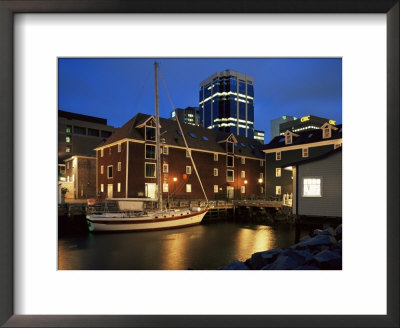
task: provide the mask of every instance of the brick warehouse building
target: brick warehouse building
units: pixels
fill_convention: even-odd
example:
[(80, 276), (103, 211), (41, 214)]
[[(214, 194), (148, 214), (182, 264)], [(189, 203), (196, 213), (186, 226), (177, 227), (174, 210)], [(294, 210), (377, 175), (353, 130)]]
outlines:
[[(161, 143), (162, 183), (163, 197), (200, 199), (204, 197), (190, 158), (192, 156), (197, 168), (208, 198), (212, 199), (242, 197), (258, 197), (264, 193), (265, 162), (261, 144), (256, 140), (223, 132), (185, 124), (181, 124), (184, 133), (189, 147), (187, 151), (176, 121), (160, 118), (161, 132)], [(155, 120), (153, 116), (139, 113), (118, 130), (108, 139), (96, 149), (97, 153), (97, 191), (102, 197), (117, 198), (155, 197), (156, 175), (155, 135)]]

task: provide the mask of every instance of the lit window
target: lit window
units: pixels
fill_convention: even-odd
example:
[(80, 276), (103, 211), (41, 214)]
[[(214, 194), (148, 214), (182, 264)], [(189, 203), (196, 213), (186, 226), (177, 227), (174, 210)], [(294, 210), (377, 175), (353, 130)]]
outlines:
[(70, 143), (71, 141), (71, 137), (70, 136), (66, 136), (66, 139), (65, 139), (67, 143)]
[(228, 154), (227, 159), (227, 166), (230, 167), (234, 167), (234, 163), (233, 156), (229, 156)]
[(191, 166), (186, 166), (186, 174), (191, 174)]
[(163, 186), (163, 192), (168, 192), (168, 183), (165, 183), (164, 181)]
[(245, 178), (245, 171), (241, 171), (241, 178)]
[(227, 170), (227, 182), (234, 182), (234, 171), (232, 170)]
[(214, 176), (218, 176), (218, 168), (214, 168), (213, 170), (213, 174)]
[(241, 186), (241, 193), (244, 194), (245, 192), (245, 186)]
[(156, 147), (153, 145), (146, 145), (145, 148), (145, 158), (148, 159), (156, 159), (156, 153), (155, 155)]
[(263, 174), (264, 173), (260, 172), (260, 179), (263, 179)]
[(117, 191), (120, 192), (121, 192), (121, 183), (117, 183)]
[(71, 152), (71, 147), (69, 146), (66, 147), (66, 152), (69, 153)]
[(102, 148), (100, 152), (101, 152), (101, 157), (105, 156), (104, 155), (104, 149)]
[(109, 166), (107, 166), (107, 178), (113, 178), (113, 166), (111, 165)]
[(101, 171), (100, 169), (101, 174), (104, 174), (104, 167), (105, 166), (101, 165)]
[(276, 195), (281, 195), (281, 186), (276, 186)]
[(281, 152), (276, 152), (276, 160), (281, 160)]
[(156, 164), (154, 163), (145, 163), (145, 178), (155, 178), (156, 176)]
[(260, 166), (263, 167), (264, 165), (264, 161), (262, 160), (260, 160)]
[(340, 142), (339, 144), (335, 144), (334, 147), (334, 149), (337, 149), (341, 147), (342, 145)]
[(276, 177), (281, 177), (281, 168), (276, 168)]
[(101, 184), (101, 192), (104, 192), (104, 184)]
[(309, 148), (303, 148), (302, 151), (302, 157), (308, 157), (309, 156), (308, 149)]
[(121, 144), (119, 142), (118, 147), (118, 152), (121, 152)]
[(117, 166), (118, 171), (121, 171), (121, 166), (122, 166), (121, 162), (118, 162), (118, 168)]
[(321, 191), (321, 178), (304, 178), (303, 181), (303, 197), (320, 197), (322, 196)]
[(190, 150), (186, 150), (186, 157), (189, 158), (190, 158), (191, 154), (191, 151)]
[(168, 173), (169, 168), (168, 164), (163, 164), (163, 173)]
[(218, 161), (218, 154), (214, 153), (214, 161)]
[(163, 153), (164, 155), (168, 155), (169, 153), (169, 151), (168, 146), (164, 146), (163, 149)]
[(187, 193), (191, 192), (191, 184), (186, 184), (186, 192), (189, 192)]
[(214, 185), (214, 193), (218, 193), (218, 185)]
[(326, 138), (330, 138), (331, 136), (331, 130), (329, 126), (326, 126), (323, 130), (323, 136), (324, 140)]
[(72, 126), (68, 125), (66, 127), (66, 133), (71, 133), (72, 131)]
[(241, 159), (241, 164), (244, 165), (245, 163), (245, 159), (243, 156)]

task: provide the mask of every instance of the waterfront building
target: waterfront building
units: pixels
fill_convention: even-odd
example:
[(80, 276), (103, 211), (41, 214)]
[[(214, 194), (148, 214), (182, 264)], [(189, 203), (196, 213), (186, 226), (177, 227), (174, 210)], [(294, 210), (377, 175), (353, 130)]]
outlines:
[(292, 213), (299, 216), (318, 217), (342, 217), (342, 146), (316, 157), (302, 160), (288, 164), (287, 168), (291, 168), (293, 174), (292, 185), (293, 195), (292, 200)]
[(318, 128), (310, 131), (294, 132), (287, 130), (282, 136), (278, 136), (272, 139), (270, 143), (264, 146), (264, 150), (266, 162), (266, 195), (267, 199), (293, 199), (293, 175), (289, 164), (297, 161), (314, 158), (325, 154), (342, 146), (342, 125), (336, 126), (326, 123)]
[(58, 111), (58, 157), (61, 161), (74, 155), (95, 156), (94, 148), (96, 147), (111, 135), (115, 128), (107, 124), (107, 119), (59, 110)]
[(282, 123), (279, 126), (279, 135), (284, 135), (285, 131), (289, 130), (293, 132), (307, 131), (314, 130), (319, 130), (321, 126), (325, 123), (330, 123), (328, 124), (335, 126), (337, 121), (332, 120), (311, 115), (307, 115), (309, 116), (304, 116), (299, 119), (297, 119)]
[(265, 132), (260, 130), (254, 130), (254, 139), (259, 141), (261, 144), (265, 144), (264, 143)]
[(194, 125), (199, 127), (200, 121), (199, 107), (187, 107), (184, 109), (178, 108), (171, 112), (171, 119), (176, 120), (176, 116), (179, 120), (179, 122)]
[(65, 181), (60, 182), (61, 188), (67, 188), (68, 191), (65, 196), (67, 198), (79, 199), (94, 198), (96, 197), (96, 157), (74, 155), (69, 158), (65, 160)]
[[(253, 139), (235, 135), (231, 133), (185, 124), (181, 125), (190, 150), (186, 149), (183, 138), (176, 121), (168, 119), (160, 118), (162, 142), (161, 149), (162, 177), (161, 175), (163, 199), (204, 199), (203, 193), (191, 160), (191, 156), (196, 166), (206, 193), (209, 199), (258, 197), (264, 194), (265, 161), (261, 143)], [(115, 198), (130, 198), (145, 197), (154, 198), (156, 194), (156, 170), (155, 117), (139, 113), (120, 128), (108, 139), (96, 149), (97, 155), (97, 191), (102, 197)]]
[(296, 117), (288, 115), (284, 115), (284, 116), (279, 117), (270, 121), (270, 140), (279, 135), (280, 135), (280, 124), (295, 120), (297, 119)]
[(200, 83), (199, 101), (200, 113), (200, 122), (204, 127), (233, 134), (250, 138), (254, 138), (254, 81), (251, 76), (228, 69), (222, 72), (217, 72), (207, 78)]

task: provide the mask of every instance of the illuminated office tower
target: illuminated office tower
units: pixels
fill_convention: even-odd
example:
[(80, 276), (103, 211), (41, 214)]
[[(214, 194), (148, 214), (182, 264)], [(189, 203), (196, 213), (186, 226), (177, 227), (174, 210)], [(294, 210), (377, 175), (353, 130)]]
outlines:
[(203, 126), (207, 128), (228, 132), (238, 135), (253, 138), (254, 136), (254, 81), (251, 76), (228, 69), (222, 72), (217, 72), (212, 75), (200, 83), (199, 103), (200, 111), (200, 121)]

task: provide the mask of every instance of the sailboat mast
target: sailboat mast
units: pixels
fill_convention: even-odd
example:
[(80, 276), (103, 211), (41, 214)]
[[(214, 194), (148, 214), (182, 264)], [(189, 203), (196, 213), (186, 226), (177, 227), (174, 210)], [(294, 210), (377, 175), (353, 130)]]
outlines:
[(156, 170), (157, 184), (158, 206), (159, 209), (162, 210), (162, 199), (161, 178), (161, 169), (160, 146), (160, 134), (159, 111), (159, 106), (158, 83), (158, 63), (156, 62), (154, 63), (155, 75), (155, 104), (156, 126)]

